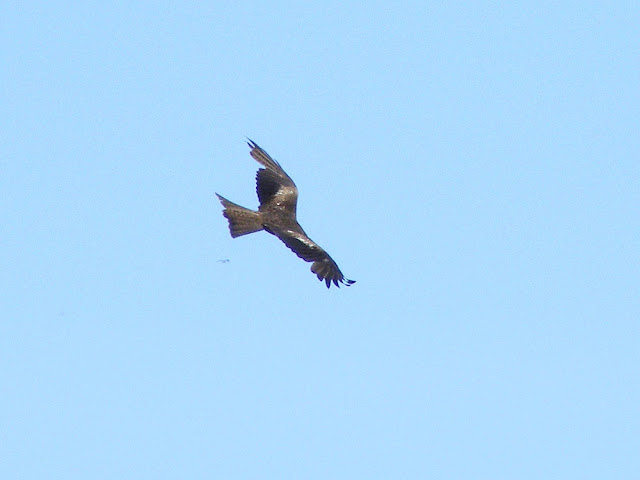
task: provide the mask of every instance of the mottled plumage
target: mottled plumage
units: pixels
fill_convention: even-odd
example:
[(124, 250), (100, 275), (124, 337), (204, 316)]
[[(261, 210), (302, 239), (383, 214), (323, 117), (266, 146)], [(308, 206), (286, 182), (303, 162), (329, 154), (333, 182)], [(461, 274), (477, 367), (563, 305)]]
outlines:
[(250, 155), (263, 166), (256, 174), (256, 190), (260, 205), (258, 211), (248, 209), (234, 203), (217, 194), (224, 208), (223, 215), (228, 219), (230, 232), (233, 238), (262, 230), (266, 231), (276, 236), (298, 256), (307, 262), (312, 262), (311, 271), (330, 288), (332, 283), (339, 287), (341, 283), (348, 286), (356, 282), (345, 278), (335, 262), (323, 249), (309, 238), (297, 221), (296, 214), (298, 191), (294, 182), (284, 171), (281, 166), (253, 141), (249, 140)]

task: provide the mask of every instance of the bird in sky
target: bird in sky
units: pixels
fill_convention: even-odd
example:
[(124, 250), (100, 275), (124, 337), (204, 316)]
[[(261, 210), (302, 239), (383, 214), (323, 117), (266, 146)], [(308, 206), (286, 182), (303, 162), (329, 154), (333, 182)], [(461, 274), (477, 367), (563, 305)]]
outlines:
[(259, 169), (256, 175), (256, 190), (260, 205), (257, 211), (245, 208), (230, 201), (220, 195), (216, 194), (224, 207), (223, 214), (228, 220), (230, 233), (233, 238), (264, 230), (277, 237), (300, 258), (307, 262), (313, 262), (310, 269), (329, 288), (332, 283), (338, 287), (342, 284), (349, 286), (356, 282), (345, 278), (336, 263), (325, 250), (309, 238), (297, 221), (296, 212), (298, 193), (296, 185), (276, 160), (249, 138), (247, 144), (251, 147), (250, 155), (265, 168)]

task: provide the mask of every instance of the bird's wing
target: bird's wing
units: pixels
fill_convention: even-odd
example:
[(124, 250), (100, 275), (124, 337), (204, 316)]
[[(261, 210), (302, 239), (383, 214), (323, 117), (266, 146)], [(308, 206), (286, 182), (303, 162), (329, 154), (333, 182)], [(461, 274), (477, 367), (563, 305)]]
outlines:
[(312, 262), (311, 271), (318, 276), (319, 281), (325, 281), (328, 289), (332, 282), (339, 288), (341, 283), (350, 286), (356, 281), (346, 279), (333, 259), (322, 248), (303, 233), (292, 229), (270, 226), (268, 230), (279, 238), (299, 257), (308, 262)]
[(277, 205), (293, 211), (295, 213), (298, 195), (298, 191), (295, 184), (278, 163), (265, 151), (254, 142), (250, 140), (247, 142), (251, 149), (250, 155), (266, 168), (259, 169), (256, 175), (256, 190), (261, 206), (266, 205)]

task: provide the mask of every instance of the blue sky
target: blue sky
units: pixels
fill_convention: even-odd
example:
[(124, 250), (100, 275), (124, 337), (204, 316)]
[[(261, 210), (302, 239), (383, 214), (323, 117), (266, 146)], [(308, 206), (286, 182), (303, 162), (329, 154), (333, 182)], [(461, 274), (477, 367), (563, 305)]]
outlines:
[[(187, 5), (165, 2), (5, 2), (1, 8), (2, 103), (0, 153), (0, 384), (1, 478), (130, 479), (335, 479), (444, 478), (449, 479), (634, 478), (640, 470), (640, 438), (639, 123), (638, 10), (629, 2), (371, 2), (204, 2)], [(255, 207), (255, 163), (249, 156), (244, 136), (254, 139), (282, 164), (300, 188), (298, 216), (308, 234), (330, 252), (354, 287), (327, 290), (285, 246), (266, 232), (231, 240), (214, 191), (244, 206)]]

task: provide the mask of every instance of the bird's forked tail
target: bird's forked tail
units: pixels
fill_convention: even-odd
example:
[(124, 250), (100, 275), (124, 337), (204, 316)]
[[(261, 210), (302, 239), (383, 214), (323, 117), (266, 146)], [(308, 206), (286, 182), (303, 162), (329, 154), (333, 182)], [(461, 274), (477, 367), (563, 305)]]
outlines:
[(262, 220), (260, 212), (254, 211), (241, 206), (234, 203), (217, 194), (216, 194), (220, 201), (224, 207), (223, 215), (228, 219), (230, 232), (231, 236), (234, 238), (259, 231), (263, 229)]

